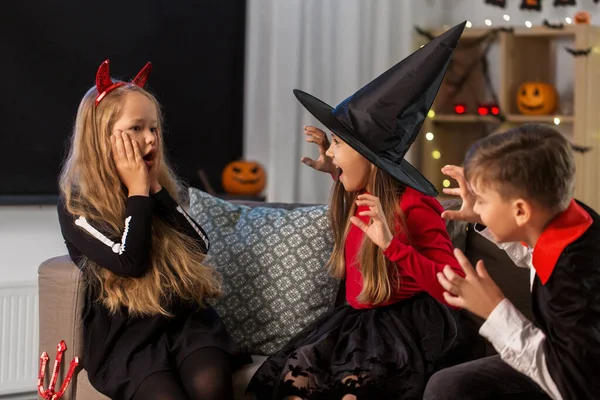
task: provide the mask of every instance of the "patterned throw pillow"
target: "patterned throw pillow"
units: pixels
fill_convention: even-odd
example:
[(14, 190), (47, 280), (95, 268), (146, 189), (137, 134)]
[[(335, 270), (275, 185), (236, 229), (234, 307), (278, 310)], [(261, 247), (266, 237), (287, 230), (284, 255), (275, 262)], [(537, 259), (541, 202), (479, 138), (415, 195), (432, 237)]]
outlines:
[(289, 210), (280, 208), (260, 207), (251, 208), (243, 205), (236, 205), (190, 187), (190, 216), (204, 228), (210, 240), (211, 246), (209, 252), (210, 262), (222, 276), (224, 295), (210, 302), (223, 320), (233, 338), (253, 354), (269, 355), (278, 350), (307, 325), (326, 312), (333, 308), (340, 282), (328, 276), (325, 265), (332, 251), (333, 241), (327, 216), (327, 207), (322, 205), (296, 208)]

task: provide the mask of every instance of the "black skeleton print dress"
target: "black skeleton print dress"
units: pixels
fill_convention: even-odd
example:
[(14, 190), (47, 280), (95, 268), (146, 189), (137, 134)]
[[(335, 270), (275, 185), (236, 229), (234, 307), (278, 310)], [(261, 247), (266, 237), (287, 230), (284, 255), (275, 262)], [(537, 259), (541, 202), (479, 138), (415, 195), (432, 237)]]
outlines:
[[(86, 289), (84, 310), (82, 315), (84, 336), (83, 341), (84, 353), (81, 358), (83, 366), (87, 371), (90, 382), (98, 391), (114, 399), (130, 399), (141, 382), (152, 373), (168, 370), (176, 371), (185, 358), (196, 350), (206, 347), (217, 347), (230, 355), (233, 367), (237, 368), (252, 361), (250, 355), (233, 341), (215, 310), (210, 307), (200, 309), (197, 305), (175, 300), (168, 306), (174, 317), (155, 316), (147, 317), (130, 317), (125, 309), (113, 315), (100, 303), (96, 301), (98, 290), (90, 279)], [(209, 240), (202, 228), (194, 222), (166, 190), (162, 190), (151, 196), (132, 196), (127, 200), (125, 226), (121, 237), (108, 237), (103, 234), (101, 221), (89, 221), (82, 217), (69, 214), (62, 198), (58, 205), (58, 213), (61, 229), (70, 257), (81, 268), (86, 257), (118, 275), (131, 277), (142, 276), (150, 265), (152, 216), (156, 214), (169, 225), (197, 240), (203, 250), (208, 251)], [(82, 272), (85, 280), (87, 271), (83, 267)]]

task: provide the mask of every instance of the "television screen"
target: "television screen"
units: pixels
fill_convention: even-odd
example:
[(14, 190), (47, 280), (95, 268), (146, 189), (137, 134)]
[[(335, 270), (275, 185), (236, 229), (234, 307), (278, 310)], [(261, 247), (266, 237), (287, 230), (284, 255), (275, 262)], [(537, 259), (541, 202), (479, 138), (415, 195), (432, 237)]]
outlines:
[(160, 100), (165, 116), (165, 138), (168, 154), (179, 175), (190, 184), (201, 187), (198, 170), (204, 170), (211, 184), (219, 190), (221, 171), (227, 163), (240, 157), (242, 153), (242, 120), (245, 1), (166, 1), (152, 0), (85, 2), (70, 0), (55, 2), (33, 0), (25, 2), (13, 2), (3, 13), (6, 17), (0, 27), (0, 77), (3, 81), (0, 97), (0, 112), (4, 123), (0, 137), (0, 202), (4, 204), (40, 204), (56, 202), (58, 193), (57, 178), (72, 130), (79, 101), (88, 89), (95, 84), (95, 76), (99, 65), (106, 59), (110, 59), (111, 76), (130, 81), (148, 60), (154, 65), (147, 87)]

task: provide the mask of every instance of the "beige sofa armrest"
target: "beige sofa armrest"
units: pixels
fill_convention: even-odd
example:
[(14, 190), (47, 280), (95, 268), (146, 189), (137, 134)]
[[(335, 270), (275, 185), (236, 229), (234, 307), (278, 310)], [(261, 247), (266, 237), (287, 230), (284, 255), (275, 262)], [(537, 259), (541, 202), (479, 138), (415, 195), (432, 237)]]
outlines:
[[(57, 346), (60, 341), (64, 340), (67, 346), (66, 352), (64, 353), (57, 386), (62, 383), (70, 363), (74, 356), (82, 357), (82, 329), (81, 314), (84, 303), (84, 290), (79, 269), (67, 255), (50, 259), (41, 264), (38, 271), (39, 299), (39, 353), (46, 351), (50, 358), (47, 369), (45, 387), (47, 387), (53, 364)], [(75, 376), (63, 399), (68, 400), (73, 399), (72, 388), (76, 386), (77, 377)], [(76, 375), (81, 372), (81, 368), (77, 368)]]

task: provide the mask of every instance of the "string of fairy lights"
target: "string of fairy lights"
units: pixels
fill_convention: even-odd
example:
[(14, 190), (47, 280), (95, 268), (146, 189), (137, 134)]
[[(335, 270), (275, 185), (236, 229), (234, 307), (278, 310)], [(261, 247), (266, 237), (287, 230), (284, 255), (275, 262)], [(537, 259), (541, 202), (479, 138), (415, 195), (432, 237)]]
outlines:
[[(441, 158), (441, 154), (440, 150), (436, 149), (434, 149), (431, 154), (432, 158), (436, 160), (437, 160)], [(425, 139), (428, 141), (433, 141), (435, 137), (435, 135), (430, 131), (429, 131), (425, 133)], [(451, 183), (449, 179), (444, 179), (442, 182), (443, 187), (447, 188), (450, 187)], [(428, 115), (429, 119), (435, 117), (435, 114), (434, 110), (429, 110)]]
[[(491, 27), (493, 24), (492, 20), (488, 18), (484, 19), (484, 23), (487, 27)], [(533, 28), (533, 23), (529, 20), (525, 20), (524, 24), (526, 28)], [(511, 17), (507, 14), (503, 14), (502, 18), (505, 22), (509, 22), (511, 21)], [(574, 20), (570, 17), (565, 17), (564, 20), (566, 24), (573, 24)], [(467, 20), (466, 23), (466, 28), (472, 28), (473, 25), (471, 21)], [(512, 27), (516, 27), (513, 24)]]

